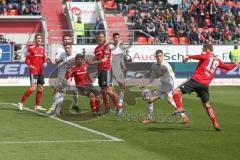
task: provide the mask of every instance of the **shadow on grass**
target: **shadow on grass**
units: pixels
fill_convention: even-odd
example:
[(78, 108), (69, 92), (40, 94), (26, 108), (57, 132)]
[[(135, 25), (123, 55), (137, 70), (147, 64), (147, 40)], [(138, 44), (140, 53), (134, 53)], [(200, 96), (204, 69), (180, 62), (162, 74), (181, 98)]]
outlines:
[(214, 132), (212, 131), (216, 132), (215, 130), (211, 129), (205, 129), (191, 128), (191, 126), (185, 126), (181, 127), (180, 128), (178, 127), (149, 127), (148, 126), (147, 131), (156, 132), (172, 131), (197, 131), (210, 132)]

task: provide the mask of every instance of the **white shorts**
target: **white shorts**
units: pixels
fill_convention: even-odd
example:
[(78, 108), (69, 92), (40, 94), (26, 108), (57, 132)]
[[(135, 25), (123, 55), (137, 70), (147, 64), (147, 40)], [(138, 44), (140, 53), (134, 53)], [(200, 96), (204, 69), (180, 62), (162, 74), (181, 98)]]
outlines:
[(61, 89), (65, 89), (67, 86), (67, 81), (65, 77), (57, 77), (55, 83), (54, 87), (61, 90)]
[(54, 88), (56, 88), (60, 90), (64, 90), (66, 92), (67, 89), (71, 91), (76, 91), (77, 93), (77, 88), (75, 86), (71, 85), (68, 87), (66, 78), (64, 77), (57, 77), (55, 83)]
[(162, 99), (164, 99), (164, 96), (167, 95), (168, 97), (172, 97), (173, 90), (175, 89), (175, 84), (174, 86), (173, 82), (161, 82), (161, 84), (158, 89), (157, 89), (152, 92), (156, 95), (160, 95), (158, 96)]

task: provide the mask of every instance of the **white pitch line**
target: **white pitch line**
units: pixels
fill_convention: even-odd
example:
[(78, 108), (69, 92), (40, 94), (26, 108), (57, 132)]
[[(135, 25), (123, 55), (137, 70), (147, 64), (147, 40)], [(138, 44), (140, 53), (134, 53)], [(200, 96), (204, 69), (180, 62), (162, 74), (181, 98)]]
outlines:
[[(61, 119), (53, 116), (48, 115), (44, 113), (41, 113), (26, 107), (24, 107), (22, 108), (30, 112), (35, 113), (39, 115), (45, 116), (63, 123), (70, 125), (83, 130), (94, 133), (95, 134), (103, 136), (110, 139), (114, 141), (125, 141), (123, 140), (118, 138), (107, 134), (96, 130), (85, 127), (81, 125), (77, 124), (67, 121)], [(13, 103), (0, 103), (0, 105), (3, 104), (9, 104), (7, 105), (17, 106), (17, 104)]]
[(15, 141), (11, 142), (12, 141), (6, 142), (1, 142), (0, 140), (0, 145), (7, 144), (32, 144), (47, 143), (79, 143), (94, 142), (113, 142), (116, 140), (75, 140), (61, 141), (55, 140), (57, 141), (19, 141), (13, 142)]

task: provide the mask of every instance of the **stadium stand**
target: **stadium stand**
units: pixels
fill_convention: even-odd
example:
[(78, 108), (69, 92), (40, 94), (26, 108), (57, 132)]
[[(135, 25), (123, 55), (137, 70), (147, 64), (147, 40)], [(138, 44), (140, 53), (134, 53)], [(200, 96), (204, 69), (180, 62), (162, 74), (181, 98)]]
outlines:
[(42, 0), (42, 14), (45, 15), (46, 19), (48, 34), (48, 41), (50, 44), (53, 43), (57, 43), (59, 42), (59, 38), (65, 33), (64, 30), (67, 30), (67, 23), (62, 6), (62, 2), (58, 0), (52, 0), (50, 1), (46, 0)]
[(8, 16), (25, 15), (40, 15), (41, 11), (41, 5), (39, 0), (4, 0), (0, 1), (0, 15), (5, 15), (3, 16), (10, 15)]
[[(232, 44), (232, 41), (240, 41), (240, 2), (229, 1), (225, 0), (204, 0), (200, 1), (192, 0), (183, 0), (178, 4), (172, 4), (167, 1), (159, 0), (102, 0), (97, 3), (98, 16), (102, 20), (100, 30), (105, 30), (107, 39), (110, 40), (114, 32), (120, 32), (122, 40), (134, 42), (136, 44), (201, 44), (207, 42), (214, 44)], [(53, 44), (60, 43), (63, 33), (70, 33), (76, 40), (76, 27), (73, 26), (77, 21), (72, 18), (67, 12), (74, 14), (70, 7), (66, 7), (68, 2), (87, 2), (84, 0), (34, 0), (10, 0), (1, 0), (0, 5), (0, 15), (4, 15), (0, 19), (1, 23), (0, 30), (5, 34), (8, 39), (13, 39), (10, 37), (21, 37), (19, 36), (14, 36), (15, 33), (23, 35), (25, 33), (21, 40), (23, 44), (32, 40), (29, 35), (35, 33), (44, 33), (44, 42), (48, 44)], [(88, 23), (84, 23), (84, 31), (81, 37), (84, 40), (77, 44), (91, 44), (96, 43), (95, 38), (98, 21)], [(14, 21), (21, 20), (20, 24)], [(13, 41), (19, 44), (18, 39)], [(75, 21), (73, 23), (69, 23), (69, 20)], [(44, 29), (43, 21), (46, 24)], [(18, 30), (16, 32), (16, 26), (18, 26)], [(5, 17), (9, 17), (7, 21)]]

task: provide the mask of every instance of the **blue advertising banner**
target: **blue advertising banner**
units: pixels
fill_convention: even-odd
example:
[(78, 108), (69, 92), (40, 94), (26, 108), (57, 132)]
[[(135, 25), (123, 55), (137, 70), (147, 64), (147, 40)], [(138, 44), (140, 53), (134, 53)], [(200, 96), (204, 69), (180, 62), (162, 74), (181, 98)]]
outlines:
[(11, 60), (11, 44), (0, 44), (0, 62), (10, 62)]
[[(175, 74), (176, 78), (187, 78), (191, 77), (196, 68), (198, 63), (194, 62), (183, 63), (181, 62), (169, 62), (172, 67)], [(152, 63), (150, 62), (146, 63), (131, 63), (127, 64), (127, 70), (130, 74), (131, 71), (131, 74), (138, 75), (138, 73), (142, 75), (142, 76), (139, 77), (143, 77), (147, 78), (150, 76), (150, 72)], [(216, 71), (216, 75), (215, 78), (234, 78), (239, 79), (240, 77), (240, 70), (239, 66), (226, 73), (223, 73), (220, 68)], [(135, 73), (132, 73), (133, 72)]]
[[(0, 79), (13, 78), (24, 78), (29, 77), (29, 69), (27, 65), (23, 62), (0, 62)], [(47, 78), (56, 70), (57, 66), (51, 63), (48, 63), (47, 69), (46, 67), (44, 70), (44, 77)]]
[[(0, 79), (11, 78), (24, 78), (29, 77), (29, 69), (25, 63), (23, 62), (0, 62)], [(187, 78), (191, 77), (197, 65), (197, 63), (193, 62), (186, 63), (178, 62), (170, 62), (171, 67), (172, 66), (173, 70), (175, 73), (176, 78)], [(127, 72), (131, 73), (134, 72), (135, 74), (140, 73), (138, 74), (143, 74), (144, 77), (148, 78), (150, 75), (150, 71), (152, 63), (148, 62), (149, 63), (128, 63), (127, 66)], [(240, 70), (239, 66), (224, 74), (220, 69), (216, 71), (216, 75), (215, 78), (240, 78)], [(53, 73), (57, 73), (57, 66), (49, 62), (47, 68), (44, 69), (44, 77), (49, 79), (51, 75), (52, 79), (58, 75)], [(92, 66), (89, 68), (92, 69), (96, 67)]]
[[(175, 62), (170, 63), (175, 73), (177, 79), (178, 78), (186, 78), (191, 77), (196, 68), (198, 63), (194, 62), (183, 63), (179, 62)], [(239, 66), (226, 73), (223, 73), (221, 69), (217, 69), (216, 73), (215, 78), (240, 78), (240, 70)]]

